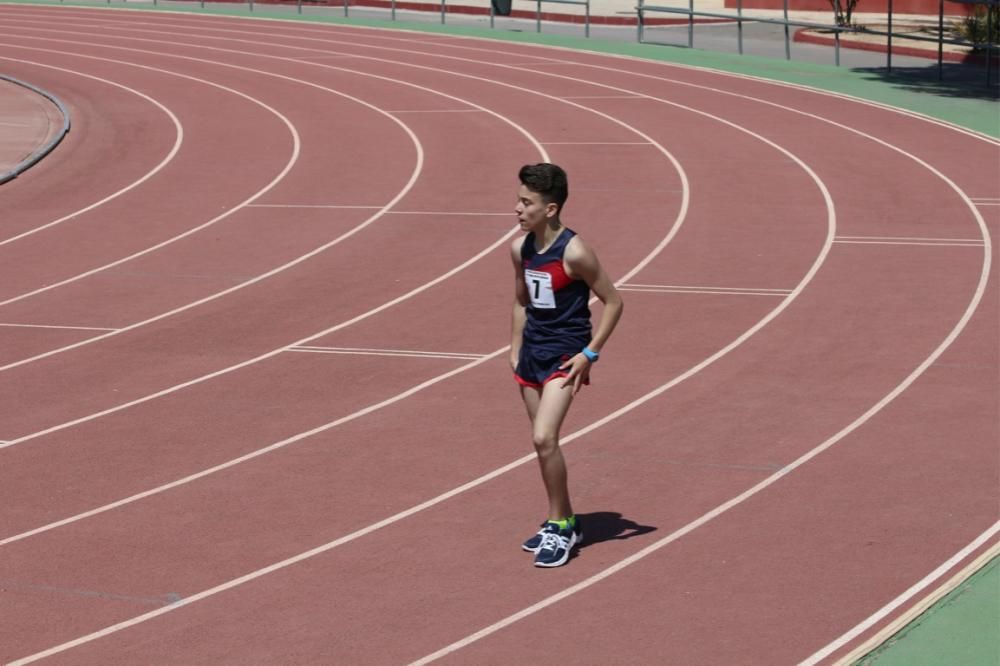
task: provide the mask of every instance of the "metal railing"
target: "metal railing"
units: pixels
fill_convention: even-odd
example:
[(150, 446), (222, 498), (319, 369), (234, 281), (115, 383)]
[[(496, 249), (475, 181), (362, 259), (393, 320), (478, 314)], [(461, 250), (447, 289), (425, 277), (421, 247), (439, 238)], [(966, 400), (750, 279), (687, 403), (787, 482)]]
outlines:
[[(789, 19), (788, 0), (783, 0), (783, 19), (758, 16), (748, 17), (743, 13), (742, 0), (737, 0), (736, 14), (695, 11), (694, 0), (688, 0), (688, 8), (647, 5), (644, 0), (638, 0), (637, 10), (637, 41), (646, 44), (664, 44), (646, 39), (647, 13), (666, 13), (688, 17), (687, 47), (694, 48), (695, 17), (735, 22), (737, 29), (737, 52), (743, 55), (743, 23), (749, 22), (784, 26), (785, 59), (791, 60), (791, 38), (789, 30), (790, 26), (833, 32), (835, 65), (840, 66), (841, 34), (845, 33), (881, 36), (885, 37), (886, 69), (892, 71), (893, 38), (935, 44), (937, 48), (938, 78), (943, 78), (944, 62), (944, 44), (985, 49), (986, 73), (987, 84), (992, 83), (992, 73), (998, 50), (996, 42), (975, 43), (965, 40), (945, 37), (944, 0), (939, 0), (939, 6), (936, 38), (893, 31), (893, 9), (892, 0), (888, 0), (887, 27), (885, 31), (858, 27), (816, 23)], [(1000, 4), (1000, 0), (962, 0), (994, 7)], [(987, 34), (992, 35), (992, 13), (987, 12)]]
[[(542, 28), (542, 3), (547, 2), (559, 4), (583, 6), (585, 11), (584, 16), (584, 36), (589, 38), (590, 34), (590, 0), (535, 0), (536, 4), (536, 32), (541, 34)], [(490, 7), (490, 27), (495, 28), (496, 5), (491, 0)], [(446, 0), (442, 0), (443, 5)]]
[(834, 32), (835, 46), (835, 63), (840, 65), (840, 33), (855, 31), (850, 28), (804, 21), (792, 20), (788, 18), (788, 1), (784, 0), (784, 19), (776, 19), (759, 16), (748, 17), (743, 14), (742, 1), (737, 2), (737, 14), (728, 14), (696, 11), (692, 8), (694, 0), (690, 0), (688, 9), (651, 5), (646, 5), (643, 0), (639, 0), (636, 10), (638, 15), (637, 28), (637, 42), (649, 44), (661, 44), (644, 38), (646, 23), (645, 12), (678, 14), (688, 17), (688, 48), (694, 48), (694, 26), (696, 17), (733, 21), (737, 27), (738, 54), (743, 54), (743, 26), (745, 22), (779, 25), (784, 27), (785, 59), (791, 59), (791, 37), (789, 28), (793, 26), (814, 29), (830, 30)]

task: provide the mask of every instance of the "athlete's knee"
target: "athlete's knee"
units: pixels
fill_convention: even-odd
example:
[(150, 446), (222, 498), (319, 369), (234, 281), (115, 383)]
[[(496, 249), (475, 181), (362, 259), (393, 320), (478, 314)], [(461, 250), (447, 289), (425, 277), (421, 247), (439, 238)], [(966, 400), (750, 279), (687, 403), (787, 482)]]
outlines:
[(548, 456), (555, 452), (558, 448), (558, 434), (554, 432), (546, 430), (535, 430), (533, 433), (533, 443), (536, 450), (540, 456)]

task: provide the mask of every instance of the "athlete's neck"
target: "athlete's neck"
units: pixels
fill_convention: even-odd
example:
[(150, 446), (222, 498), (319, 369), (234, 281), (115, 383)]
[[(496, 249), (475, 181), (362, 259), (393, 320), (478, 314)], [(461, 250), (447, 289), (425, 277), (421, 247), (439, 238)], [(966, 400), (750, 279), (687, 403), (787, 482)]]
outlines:
[(536, 250), (541, 251), (546, 249), (555, 241), (565, 228), (557, 217), (554, 221), (550, 220), (540, 229), (535, 231), (535, 242)]

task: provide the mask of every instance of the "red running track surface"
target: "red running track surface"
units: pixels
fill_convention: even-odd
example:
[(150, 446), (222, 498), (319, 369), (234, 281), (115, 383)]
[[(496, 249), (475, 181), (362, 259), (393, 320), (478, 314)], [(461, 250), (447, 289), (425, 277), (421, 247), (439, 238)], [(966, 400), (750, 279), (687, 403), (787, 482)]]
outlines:
[[(989, 170), (966, 165), (997, 163), (998, 143), (948, 125), (839, 96), (703, 70), (541, 47), (391, 31), (161, 14), (12, 6), (0, 8), (0, 60), (8, 72), (57, 93), (72, 109), (75, 129), (51, 157), (2, 189), (8, 212), (0, 227), (0, 348), (1, 656), (6, 662), (44, 654), (54, 663), (410, 663), (428, 656), (455, 663), (510, 663), (549, 654), (573, 663), (798, 663), (840, 638), (845, 648), (865, 635), (851, 630), (945, 562), (956, 567), (997, 539), (997, 306), (995, 250), (1000, 194)], [(518, 547), (545, 511), (526, 424), (506, 363), (511, 292), (507, 247), (515, 232), (512, 209), (518, 166), (541, 159), (563, 163), (572, 178), (566, 221), (593, 244), (627, 300), (626, 316), (563, 429), (575, 500), (588, 540), (565, 568), (537, 571)]]

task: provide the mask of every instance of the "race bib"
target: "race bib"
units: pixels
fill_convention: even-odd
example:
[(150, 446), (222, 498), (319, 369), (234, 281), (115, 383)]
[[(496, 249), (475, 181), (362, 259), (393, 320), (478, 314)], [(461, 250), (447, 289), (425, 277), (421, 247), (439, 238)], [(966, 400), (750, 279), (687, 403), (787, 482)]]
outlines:
[(535, 308), (544, 309), (554, 309), (556, 306), (551, 274), (544, 272), (529, 269), (525, 269), (525, 278), (528, 289), (530, 301)]

